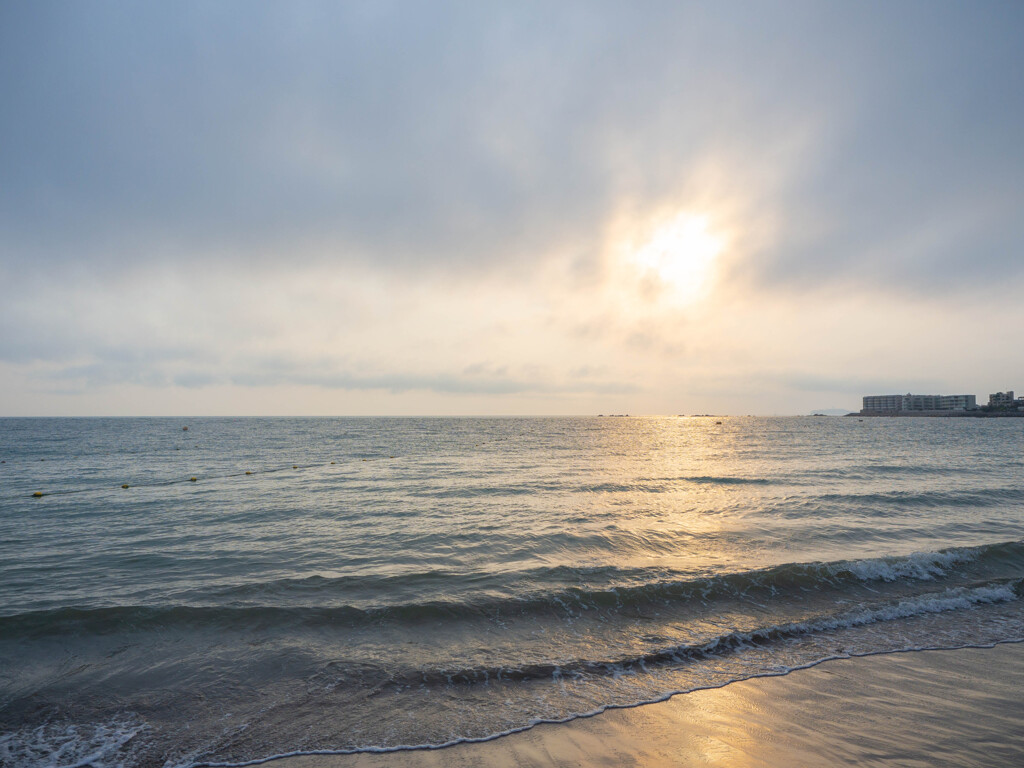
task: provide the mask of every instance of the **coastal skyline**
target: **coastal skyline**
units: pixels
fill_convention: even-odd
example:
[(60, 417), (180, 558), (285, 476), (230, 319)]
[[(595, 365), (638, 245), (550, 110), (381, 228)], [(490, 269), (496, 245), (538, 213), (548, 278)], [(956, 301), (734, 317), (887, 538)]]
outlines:
[(1016, 3), (752, 3), (479, 6), (364, 3), (5, 4), (0, 19), (0, 416), (692, 413), (801, 414), (820, 407), (859, 410), (862, 395), (885, 392), (991, 392), (1024, 387), (1024, 360), (1015, 352), (1024, 317), (1024, 153), (1023, 6)]

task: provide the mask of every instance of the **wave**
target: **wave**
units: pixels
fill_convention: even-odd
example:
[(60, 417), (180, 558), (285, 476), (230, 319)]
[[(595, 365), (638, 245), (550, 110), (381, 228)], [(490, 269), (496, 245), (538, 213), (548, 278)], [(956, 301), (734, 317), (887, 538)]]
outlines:
[[(385, 622), (409, 623), (552, 614), (576, 616), (588, 611), (611, 612), (636, 610), (651, 606), (681, 609), (733, 600), (794, 602), (805, 600), (809, 592), (830, 593), (842, 600), (853, 587), (885, 584), (906, 585), (943, 579), (979, 580), (1017, 577), (1024, 569), (1024, 541), (1015, 541), (972, 547), (953, 548), (901, 556), (827, 562), (797, 563), (707, 577), (667, 579), (662, 572), (606, 567), (575, 569), (562, 566), (502, 574), (506, 586), (548, 583), (552, 588), (496, 596), (488, 574), (459, 575), (444, 570), (394, 577), (396, 583), (444, 584), (458, 578), (466, 584), (487, 587), (457, 599), (439, 599), (363, 607), (339, 602), (356, 582), (375, 588), (377, 594), (388, 594), (388, 585), (379, 578), (367, 582), (353, 577), (290, 579), (230, 587), (205, 595), (216, 604), (193, 604), (66, 607), (0, 616), (0, 638), (41, 637), (68, 633), (104, 635), (165, 629), (231, 629), (341, 626)], [(241, 599), (272, 595), (286, 605), (238, 605)], [(566, 585), (576, 580), (585, 586)]]
[(725, 485), (767, 485), (778, 481), (769, 478), (728, 476), (681, 476), (676, 480), (696, 484)]
[(748, 631), (729, 632), (697, 645), (678, 645), (630, 657), (611, 660), (578, 659), (559, 663), (546, 663), (509, 667), (483, 667), (458, 670), (420, 670), (391, 678), (388, 682), (400, 685), (458, 685), (498, 682), (523, 682), (532, 680), (580, 678), (594, 676), (617, 676), (647, 671), (652, 668), (680, 664), (822, 633), (926, 615), (968, 609), (974, 606), (1013, 601), (1024, 595), (1024, 578), (1004, 583), (948, 590), (938, 593), (930, 593), (876, 607), (823, 616), (802, 621), (767, 626)]
[[(640, 478), (633, 482), (608, 482), (574, 485), (568, 485), (561, 481), (537, 481), (518, 484), (491, 484), (471, 483), (448, 488), (431, 488), (408, 491), (409, 496), (442, 499), (455, 499), (541, 495), (550, 493), (641, 494), (659, 494), (676, 492), (686, 485), (725, 487), (738, 486), (801, 486), (820, 483), (822, 475), (805, 473), (772, 477), (713, 475), (687, 475), (670, 477)], [(1016, 485), (981, 489), (954, 489), (938, 491), (906, 491), (900, 490), (863, 493), (825, 493), (808, 496), (806, 501), (848, 505), (895, 505), (915, 507), (987, 507), (1009, 502), (1024, 502), (1024, 489)], [(836, 473), (836, 477), (852, 479), (861, 476)], [(916, 474), (915, 467), (899, 470), (906, 474)], [(921, 474), (935, 473), (930, 469), (922, 469)]]
[(949, 466), (929, 464), (897, 464), (871, 463), (873, 464), (856, 465), (845, 468), (841, 471), (835, 472), (835, 476), (846, 477), (868, 477), (874, 475), (904, 475), (919, 476), (936, 475), (947, 476), (958, 470)]
[(702, 475), (637, 479), (634, 483), (607, 482), (573, 485), (568, 485), (562, 481), (534, 481), (517, 484), (503, 482), (498, 484), (470, 483), (444, 488), (429, 488), (406, 491), (410, 496), (427, 498), (452, 499), (497, 496), (541, 495), (549, 493), (634, 493), (657, 494), (677, 490), (679, 483), (702, 485), (769, 485), (780, 481), (767, 478), (751, 477)]
[[(440, 687), (537, 681), (570, 681), (598, 677), (611, 678), (642, 673), (774, 646), (817, 635), (904, 619), (971, 609), (976, 606), (1012, 602), (1024, 597), (1023, 577), (967, 587), (957, 587), (850, 610), (819, 614), (798, 621), (770, 624), (747, 630), (732, 630), (696, 643), (675, 644), (627, 657), (598, 659), (581, 658), (510, 665), (495, 665), (458, 668), (386, 668), (373, 664), (355, 664), (350, 660), (328, 663), (319, 671), (334, 686), (344, 679), (348, 685), (378, 689), (382, 687)], [(111, 609), (93, 614), (93, 620), (109, 619), (121, 609)], [(165, 623), (175, 613), (189, 609), (173, 609), (160, 617)]]
[[(537, 600), (544, 602), (556, 597), (564, 604), (566, 600), (582, 606), (610, 606), (632, 600), (637, 602), (676, 599), (742, 596), (754, 589), (771, 593), (826, 585), (834, 587), (853, 582), (927, 580), (944, 577), (959, 566), (975, 562), (1024, 567), (1024, 542), (1013, 541), (975, 547), (951, 548), (907, 555), (816, 563), (796, 563), (702, 578), (666, 578), (672, 574), (662, 569), (617, 567), (609, 565), (577, 567), (562, 565), (493, 573), (471, 572), (437, 569), (386, 576), (314, 576), (228, 586), (208, 594), (220, 601), (244, 600), (269, 596), (294, 597), (344, 595), (354, 590), (384, 593), (413, 585), (435, 585), (444, 590), (467, 586), (496, 588), (502, 585), (533, 584), (565, 585), (574, 583), (607, 584), (607, 589), (565, 586), (557, 593), (526, 595), (504, 601), (521, 608)], [(500, 609), (501, 600), (475, 604), (482, 609)]]
[(657, 478), (641, 478), (633, 483), (614, 483), (608, 482), (574, 487), (572, 491), (579, 492), (612, 493), (661, 493), (676, 490), (677, 484), (681, 483), (697, 485), (769, 485), (783, 481), (767, 478), (755, 477), (699, 475)]
[(865, 493), (830, 493), (815, 495), (808, 501), (824, 501), (851, 505), (878, 504), (899, 506), (897, 507), (917, 506), (942, 508), (955, 507), (986, 507), (1008, 502), (1024, 501), (1024, 487), (1003, 487), (968, 490), (930, 491), (896, 491)]

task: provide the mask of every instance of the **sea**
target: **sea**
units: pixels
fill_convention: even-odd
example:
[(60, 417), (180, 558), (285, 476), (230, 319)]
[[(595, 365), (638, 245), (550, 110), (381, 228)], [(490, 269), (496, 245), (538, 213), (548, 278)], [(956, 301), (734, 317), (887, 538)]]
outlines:
[(977, 647), (1024, 640), (1024, 419), (805, 417), (594, 417), (549, 418), (0, 418), (0, 765), (27, 768), (242, 766), (293, 754), (403, 751), (495, 738), (546, 722), (562, 722), (759, 676), (779, 675), (837, 658), (936, 648)]

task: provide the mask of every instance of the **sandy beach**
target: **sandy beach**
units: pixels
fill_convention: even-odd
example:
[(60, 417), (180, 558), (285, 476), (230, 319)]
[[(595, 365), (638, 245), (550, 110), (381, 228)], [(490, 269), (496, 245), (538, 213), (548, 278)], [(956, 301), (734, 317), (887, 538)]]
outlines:
[(679, 695), (665, 702), (611, 712), (561, 725), (544, 725), (484, 743), (399, 753), (294, 757), (272, 762), (275, 768), (442, 768), (481, 766), (771, 766), (881, 765), (890, 766), (1004, 766), (1024, 764), (1024, 644), (1003, 644), (990, 649), (909, 652), (831, 661), (783, 676), (752, 679), (717, 689)]

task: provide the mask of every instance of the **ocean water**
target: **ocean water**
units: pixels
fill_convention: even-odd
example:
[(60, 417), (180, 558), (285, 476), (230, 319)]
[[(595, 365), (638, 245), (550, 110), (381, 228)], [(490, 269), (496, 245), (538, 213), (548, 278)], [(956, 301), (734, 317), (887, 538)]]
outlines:
[(197, 419), (0, 419), (0, 765), (32, 768), (234, 765), (302, 752), (383, 750), (475, 740), (754, 676), (779, 674), (831, 658), (921, 648), (976, 646), (1024, 639), (1024, 420), (1004, 419), (708, 418), (595, 418)]

